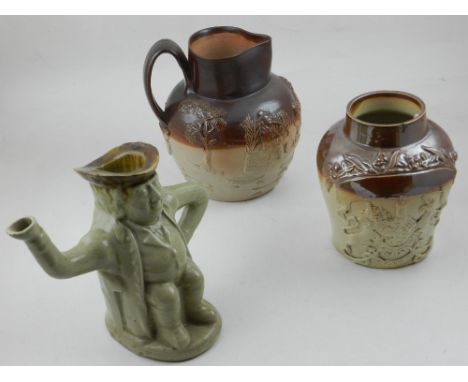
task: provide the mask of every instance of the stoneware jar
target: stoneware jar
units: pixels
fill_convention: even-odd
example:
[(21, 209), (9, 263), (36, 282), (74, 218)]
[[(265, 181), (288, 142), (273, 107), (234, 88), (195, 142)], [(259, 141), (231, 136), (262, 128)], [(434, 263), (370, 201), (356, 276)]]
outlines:
[[(197, 180), (207, 191), (210, 198), (225, 201), (241, 201), (261, 196), (274, 188), (291, 161), (299, 136), (301, 116), (300, 103), (289, 81), (284, 78), (271, 73), (272, 43), (270, 36), (250, 33), (236, 27), (214, 27), (199, 31), (189, 38), (188, 60), (182, 50), (175, 42), (166, 39), (156, 42), (148, 53), (144, 66), (144, 83), (147, 98), (158, 119), (170, 151), (187, 180)], [(151, 78), (155, 61), (164, 52), (174, 56), (182, 70), (184, 78), (173, 90), (168, 99), (164, 110), (157, 105), (152, 91)]]
[(426, 118), (425, 106), (422, 100), (411, 94), (394, 91), (379, 91), (358, 96), (348, 104), (345, 118), (331, 127), (323, 137), (318, 147), (317, 162), (320, 181), (332, 224), (333, 244), (339, 252), (355, 263), (377, 268), (396, 268), (419, 262), (427, 256), (432, 244), (433, 234), (456, 174), (455, 163), (457, 155), (448, 136), (440, 126)]

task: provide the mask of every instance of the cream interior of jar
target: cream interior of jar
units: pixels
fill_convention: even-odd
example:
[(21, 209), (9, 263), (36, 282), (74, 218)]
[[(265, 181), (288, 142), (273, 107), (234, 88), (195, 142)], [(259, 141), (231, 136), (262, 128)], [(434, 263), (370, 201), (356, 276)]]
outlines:
[[(379, 124), (383, 124), (402, 123), (413, 119), (420, 115), (423, 111), (424, 107), (418, 100), (410, 98), (406, 96), (392, 95), (374, 95), (358, 100), (350, 106), (350, 110), (352, 117), (364, 122), (371, 122)], [(368, 116), (372, 116), (372, 120), (369, 120)]]

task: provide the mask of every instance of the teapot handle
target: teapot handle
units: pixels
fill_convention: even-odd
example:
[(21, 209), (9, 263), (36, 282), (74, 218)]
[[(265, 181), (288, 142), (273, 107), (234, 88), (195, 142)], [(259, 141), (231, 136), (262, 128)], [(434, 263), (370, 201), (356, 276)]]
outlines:
[(161, 121), (167, 125), (168, 122), (166, 114), (157, 103), (152, 92), (151, 82), (153, 67), (157, 58), (164, 53), (169, 53), (175, 58), (182, 70), (187, 88), (189, 80), (189, 70), (188, 61), (184, 53), (178, 44), (171, 40), (167, 39), (162, 39), (155, 43), (150, 49), (145, 59), (143, 76), (146, 95), (152, 109), (160, 121)]

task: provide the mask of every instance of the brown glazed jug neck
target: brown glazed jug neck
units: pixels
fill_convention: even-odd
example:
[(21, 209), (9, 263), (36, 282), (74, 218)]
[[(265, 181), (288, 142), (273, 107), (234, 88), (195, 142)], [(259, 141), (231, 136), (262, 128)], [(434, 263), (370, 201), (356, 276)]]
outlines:
[(354, 142), (369, 146), (381, 148), (402, 147), (417, 142), (426, 136), (428, 129), (424, 102), (417, 97), (408, 93), (393, 91), (379, 91), (364, 94), (350, 101), (347, 107), (344, 129), (344, 134)]
[(270, 79), (272, 52), (271, 38), (266, 35), (254, 34), (239, 28), (231, 27), (215, 27), (202, 30), (192, 35), (189, 41), (188, 57), (190, 78), (190, 84), (189, 88), (201, 96), (218, 99), (229, 99), (242, 97), (257, 91), (267, 85)]

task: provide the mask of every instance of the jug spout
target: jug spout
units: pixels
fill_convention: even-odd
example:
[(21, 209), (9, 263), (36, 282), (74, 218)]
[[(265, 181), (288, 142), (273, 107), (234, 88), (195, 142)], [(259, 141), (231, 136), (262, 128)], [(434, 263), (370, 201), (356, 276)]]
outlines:
[(191, 87), (197, 93), (206, 97), (221, 99), (227, 99), (245, 96), (262, 88), (269, 82), (270, 76), (272, 53), (271, 37), (261, 34), (255, 34), (236, 27), (213, 27), (199, 31), (192, 35), (189, 41), (189, 51), (188, 58), (190, 71)]

